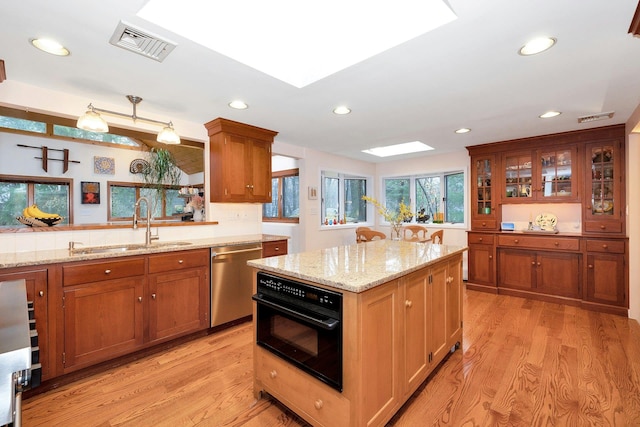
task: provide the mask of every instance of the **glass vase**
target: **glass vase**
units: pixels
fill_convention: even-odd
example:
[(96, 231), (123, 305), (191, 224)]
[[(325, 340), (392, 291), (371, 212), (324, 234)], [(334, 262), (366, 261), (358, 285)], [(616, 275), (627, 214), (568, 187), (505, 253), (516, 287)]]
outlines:
[(402, 223), (392, 223), (391, 226), (391, 240), (402, 240)]

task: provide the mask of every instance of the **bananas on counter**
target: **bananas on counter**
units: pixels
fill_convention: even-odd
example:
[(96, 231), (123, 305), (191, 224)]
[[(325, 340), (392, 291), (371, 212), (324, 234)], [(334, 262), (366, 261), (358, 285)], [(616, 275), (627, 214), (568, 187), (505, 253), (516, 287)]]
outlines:
[(57, 214), (47, 213), (40, 210), (36, 204), (32, 204), (34, 205), (29, 206), (23, 210), (23, 216), (27, 218), (36, 218), (53, 219), (62, 218)]

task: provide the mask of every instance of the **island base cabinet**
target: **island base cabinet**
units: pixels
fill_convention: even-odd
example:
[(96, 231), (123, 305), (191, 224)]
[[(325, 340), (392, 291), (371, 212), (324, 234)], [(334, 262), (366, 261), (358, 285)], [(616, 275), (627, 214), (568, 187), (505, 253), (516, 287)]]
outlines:
[(63, 361), (65, 373), (125, 354), (135, 350), (143, 344), (143, 308), (142, 299), (144, 282), (139, 278), (127, 278), (64, 289), (64, 349)]

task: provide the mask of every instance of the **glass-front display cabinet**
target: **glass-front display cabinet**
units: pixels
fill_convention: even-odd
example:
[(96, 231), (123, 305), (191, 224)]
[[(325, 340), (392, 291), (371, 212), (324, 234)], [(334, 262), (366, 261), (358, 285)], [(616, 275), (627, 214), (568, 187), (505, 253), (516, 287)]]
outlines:
[(506, 153), (503, 158), (505, 183), (502, 197), (505, 202), (536, 202), (577, 200), (578, 194), (573, 160), (577, 157), (577, 147), (569, 146), (559, 149), (548, 148), (525, 152)]
[(472, 228), (477, 229), (496, 229), (498, 225), (496, 210), (497, 205), (496, 200), (498, 194), (496, 189), (497, 185), (494, 179), (495, 163), (495, 156), (491, 155), (487, 156), (472, 157), (472, 182), (474, 182), (476, 188), (472, 191)]
[(622, 231), (621, 220), (621, 188), (622, 184), (621, 173), (621, 144), (618, 140), (605, 143), (596, 143), (588, 144), (586, 153), (587, 171), (585, 179), (588, 202), (585, 207), (585, 231), (596, 232), (613, 232), (618, 233)]

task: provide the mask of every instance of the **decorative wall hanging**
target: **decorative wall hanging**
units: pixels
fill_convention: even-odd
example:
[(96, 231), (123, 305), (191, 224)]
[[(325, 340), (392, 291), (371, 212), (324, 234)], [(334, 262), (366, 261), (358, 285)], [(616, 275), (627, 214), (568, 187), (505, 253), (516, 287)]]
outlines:
[[(69, 163), (80, 163), (80, 161), (70, 160), (69, 157), (69, 149), (55, 149), (44, 146), (39, 147), (21, 144), (17, 144), (18, 147), (27, 148), (32, 148), (41, 150), (42, 156), (40, 157), (33, 157), (36, 159), (42, 160), (42, 167), (45, 172), (49, 171), (48, 170), (48, 160), (63, 162), (63, 173), (66, 173), (68, 170)], [(63, 159), (49, 158), (49, 151), (63, 152)]]
[(131, 163), (129, 168), (130, 172), (134, 174), (147, 173), (150, 166), (149, 162), (143, 159), (134, 159)]
[(111, 175), (115, 174), (115, 158), (94, 156), (94, 173), (101, 174), (111, 174)]
[(100, 182), (81, 182), (81, 186), (82, 204), (100, 204)]

